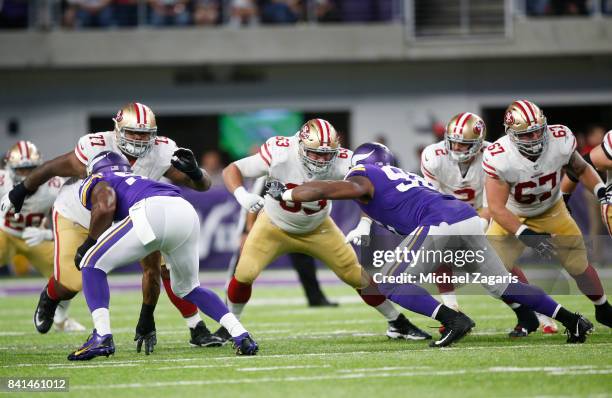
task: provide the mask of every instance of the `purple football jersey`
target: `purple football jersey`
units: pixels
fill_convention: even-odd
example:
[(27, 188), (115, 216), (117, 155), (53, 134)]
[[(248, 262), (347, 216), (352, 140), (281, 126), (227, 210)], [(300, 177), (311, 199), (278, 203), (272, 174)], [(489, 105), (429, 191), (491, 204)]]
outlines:
[(91, 211), (91, 194), (94, 188), (99, 182), (103, 181), (113, 188), (116, 194), (117, 203), (114, 220), (121, 220), (128, 216), (130, 207), (141, 200), (149, 197), (160, 196), (181, 196), (178, 188), (172, 185), (148, 179), (145, 177), (130, 173), (120, 172), (105, 172), (103, 173), (93, 174), (85, 179), (82, 183), (79, 191), (81, 204)]
[(398, 234), (407, 235), (420, 226), (437, 226), (444, 222), (451, 224), (470, 218), (477, 215), (476, 211), (469, 205), (452, 196), (439, 193), (434, 187), (421, 177), (392, 166), (385, 166), (381, 167), (369, 164), (354, 166), (344, 179), (354, 176), (363, 176), (369, 179), (374, 187), (374, 194), (372, 199), (366, 204), (356, 201), (364, 212), (375, 221), (384, 227)]

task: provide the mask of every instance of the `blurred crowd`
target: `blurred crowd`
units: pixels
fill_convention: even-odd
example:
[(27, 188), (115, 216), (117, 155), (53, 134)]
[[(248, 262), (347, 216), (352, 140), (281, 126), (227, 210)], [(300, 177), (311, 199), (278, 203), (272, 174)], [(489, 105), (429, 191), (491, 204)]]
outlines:
[[(399, 15), (393, 8), (398, 5), (397, 0), (139, 0), (0, 0), (0, 28), (24, 28), (30, 25), (33, 18), (30, 11), (37, 13), (57, 14), (62, 26), (67, 28), (98, 27), (104, 28), (119, 27), (133, 27), (138, 25), (167, 26), (208, 25), (251, 26), (263, 24), (292, 24), (300, 22), (359, 22), (388, 21)], [(42, 17), (38, 15), (37, 19), (52, 20), (53, 16)]]
[[(241, 26), (251, 26), (263, 24), (292, 24), (300, 22), (365, 22), (401, 20), (401, 12), (403, 0), (0, 0), (0, 29), (23, 28), (30, 26), (48, 27), (60, 25), (66, 28), (90, 28), (133, 27), (139, 25), (162, 26), (185, 26), (189, 25), (210, 26), (218, 25)], [(587, 15), (595, 13), (612, 14), (612, 0), (520, 0), (515, 3), (520, 11), (529, 16), (568, 15)]]

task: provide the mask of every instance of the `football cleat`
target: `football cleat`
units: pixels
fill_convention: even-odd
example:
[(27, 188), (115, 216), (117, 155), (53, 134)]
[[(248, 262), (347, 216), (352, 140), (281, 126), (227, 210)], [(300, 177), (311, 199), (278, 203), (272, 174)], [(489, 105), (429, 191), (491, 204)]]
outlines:
[(85, 326), (84, 326), (77, 321), (71, 318), (67, 318), (61, 322), (53, 322), (54, 329), (58, 332), (81, 332), (86, 330)]
[(595, 317), (598, 322), (612, 329), (612, 307), (607, 301), (603, 304), (595, 306)]
[(248, 333), (244, 333), (239, 336), (232, 338), (234, 343), (233, 345), (236, 350), (236, 355), (256, 355), (259, 349), (258, 345), (252, 338)]
[(531, 333), (537, 330), (540, 324), (535, 312), (521, 305), (519, 308), (513, 309), (516, 314), (518, 321), (517, 325), (514, 328), (509, 334), (509, 337), (514, 338), (518, 338), (527, 337)]
[(229, 333), (225, 327), (221, 326), (218, 330), (213, 333), (214, 334), (212, 335), (221, 340), (221, 344), (223, 345), (230, 341), (232, 338), (231, 334)]
[(575, 344), (576, 343), (583, 343), (586, 341), (587, 335), (593, 331), (593, 324), (587, 319), (580, 314), (576, 313), (576, 319), (573, 323), (573, 325), (567, 325), (565, 332), (567, 336), (567, 343)]
[(59, 305), (60, 301), (57, 301), (50, 298), (47, 293), (47, 287), (46, 285), (41, 293), (34, 316), (34, 323), (36, 328), (39, 333), (44, 334), (49, 331), (53, 324), (53, 320), (57, 306)]
[(195, 328), (190, 328), (190, 332), (191, 336), (190, 343), (191, 346), (208, 347), (218, 347), (223, 345), (225, 341), (219, 337), (215, 335), (213, 335), (205, 325), (203, 321), (199, 321)]
[(474, 321), (466, 315), (460, 312), (458, 312), (456, 316), (451, 320), (449, 322), (443, 323), (445, 328), (445, 334), (438, 340), (430, 343), (430, 347), (446, 347), (458, 341), (471, 331), (471, 330), (475, 325)]
[(107, 356), (114, 354), (115, 350), (112, 334), (101, 336), (97, 333), (95, 328), (90, 336), (89, 336), (87, 341), (77, 350), (68, 355), (67, 359), (72, 361), (81, 360), (90, 360), (99, 356)]
[(540, 329), (543, 334), (555, 334), (558, 332), (558, 328), (556, 322), (551, 318), (547, 316), (537, 313), (536, 314), (540, 324)]
[(388, 323), (389, 325), (386, 334), (388, 338), (393, 339), (418, 340), (423, 340), (430, 339), (433, 337), (427, 333), (423, 331), (413, 324), (401, 313), (397, 319)]

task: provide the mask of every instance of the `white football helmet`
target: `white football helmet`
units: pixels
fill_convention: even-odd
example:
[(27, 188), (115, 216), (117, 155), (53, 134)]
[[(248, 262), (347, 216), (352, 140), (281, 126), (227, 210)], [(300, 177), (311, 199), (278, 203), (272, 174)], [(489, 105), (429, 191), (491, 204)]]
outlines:
[(519, 152), (525, 156), (538, 156), (544, 151), (547, 141), (547, 121), (542, 111), (537, 105), (530, 101), (524, 100), (516, 100), (506, 110), (504, 117), (504, 122), (505, 132), (509, 135), (511, 140), (516, 146)]
[[(144, 156), (152, 146), (157, 136), (157, 128), (155, 115), (149, 107), (143, 104), (135, 102), (127, 104), (117, 112), (116, 116), (113, 120), (115, 124), (115, 130), (118, 147), (126, 154), (136, 158)], [(126, 137), (126, 133), (143, 134), (149, 135), (143, 140)]]
[(32, 169), (42, 164), (42, 157), (37, 147), (32, 142), (20, 140), (8, 150), (5, 156), (5, 166), (13, 183), (18, 184), (24, 180), (26, 176), (18, 172), (19, 169)]
[(338, 134), (333, 126), (327, 121), (323, 119), (311, 119), (305, 123), (297, 134), (299, 139), (299, 150), (302, 162), (306, 169), (315, 174), (323, 174), (327, 172), (334, 162), (338, 153), (340, 146)]
[[(486, 135), (486, 127), (484, 122), (481, 117), (473, 113), (465, 112), (454, 116), (449, 122), (446, 127), (444, 138), (445, 142), (445, 147), (453, 160), (460, 162), (465, 162), (476, 156), (481, 149)], [(467, 151), (457, 151), (453, 149), (453, 143), (467, 144), (470, 145)]]

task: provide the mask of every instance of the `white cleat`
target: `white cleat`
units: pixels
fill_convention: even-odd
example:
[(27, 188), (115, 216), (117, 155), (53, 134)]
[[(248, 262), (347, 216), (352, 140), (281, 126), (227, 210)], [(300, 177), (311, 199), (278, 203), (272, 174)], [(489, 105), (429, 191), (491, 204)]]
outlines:
[(547, 316), (543, 315), (539, 313), (535, 313), (540, 323), (540, 330), (541, 330), (543, 334), (556, 334), (558, 331), (558, 327), (555, 321), (551, 318)]
[(60, 332), (81, 332), (87, 330), (84, 326), (72, 318), (68, 318), (61, 322), (54, 322), (54, 327), (55, 331)]

